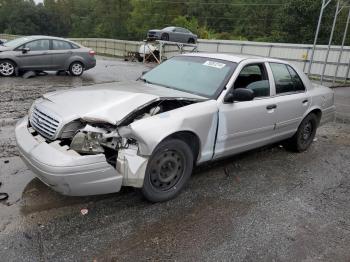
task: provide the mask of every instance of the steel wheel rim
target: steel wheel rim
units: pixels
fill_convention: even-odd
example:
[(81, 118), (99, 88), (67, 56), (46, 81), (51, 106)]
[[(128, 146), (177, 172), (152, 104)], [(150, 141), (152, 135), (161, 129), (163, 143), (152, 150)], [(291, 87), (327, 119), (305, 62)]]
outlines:
[(176, 186), (183, 176), (185, 168), (185, 156), (180, 152), (176, 150), (166, 150), (157, 156), (152, 162), (150, 170), (150, 181), (152, 186), (156, 189), (162, 191), (167, 191)]
[(72, 72), (76, 75), (78, 75), (82, 73), (83, 68), (81, 64), (75, 63), (77, 64), (73, 64), (72, 67)]
[(306, 122), (303, 126), (302, 131), (300, 136), (301, 140), (302, 143), (304, 144), (308, 143), (311, 137), (312, 137), (313, 131), (313, 126), (311, 122), (312, 121), (310, 121)]
[(12, 63), (7, 62), (4, 62), (0, 63), (0, 72), (2, 75), (9, 76), (13, 74), (15, 69), (15, 68)]

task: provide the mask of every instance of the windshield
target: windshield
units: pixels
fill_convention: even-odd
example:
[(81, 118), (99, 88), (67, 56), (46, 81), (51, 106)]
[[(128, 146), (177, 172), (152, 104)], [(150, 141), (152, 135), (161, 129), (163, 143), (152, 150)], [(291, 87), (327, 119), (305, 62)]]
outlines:
[(210, 98), (216, 98), (221, 92), (236, 67), (236, 64), (232, 62), (221, 60), (202, 57), (180, 56), (166, 61), (147, 73), (141, 78), (146, 82), (153, 84), (158, 85)]
[(32, 39), (28, 37), (20, 37), (22, 38), (18, 38), (4, 43), (3, 46), (10, 47), (16, 47), (21, 45)]
[(164, 31), (172, 31), (176, 28), (174, 27), (167, 27), (162, 29)]

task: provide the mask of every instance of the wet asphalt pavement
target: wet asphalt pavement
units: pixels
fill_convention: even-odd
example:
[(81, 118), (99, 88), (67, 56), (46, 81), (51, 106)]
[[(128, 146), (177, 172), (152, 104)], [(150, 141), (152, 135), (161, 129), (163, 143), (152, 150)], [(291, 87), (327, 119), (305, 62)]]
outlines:
[[(97, 83), (136, 79), (148, 66), (138, 63), (125, 62), (121, 60), (100, 58), (96, 68), (87, 72), (80, 78), (52, 74), (31, 79), (13, 78), (0, 78), (0, 180), (3, 184), (0, 192), (9, 192), (9, 201), (0, 203), (0, 261), (161, 261), (165, 260), (190, 261), (350, 261), (350, 127), (348, 115), (350, 111), (350, 88), (337, 89), (339, 105), (338, 121), (320, 128), (315, 142), (307, 152), (300, 154), (291, 153), (279, 146), (270, 146), (197, 168), (185, 190), (175, 199), (165, 203), (151, 204), (144, 200), (138, 191), (131, 188), (124, 188), (120, 193), (90, 197), (66, 197), (54, 192), (35, 178), (18, 156), (13, 133), (15, 122), (26, 113), (33, 100), (46, 92)], [(83, 207), (89, 211), (85, 216), (80, 213)]]

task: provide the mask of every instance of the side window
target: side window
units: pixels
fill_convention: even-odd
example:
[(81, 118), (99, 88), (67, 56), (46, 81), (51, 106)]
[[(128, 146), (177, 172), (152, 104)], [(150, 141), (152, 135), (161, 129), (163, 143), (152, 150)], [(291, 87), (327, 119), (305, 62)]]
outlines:
[(182, 28), (177, 28), (176, 27), (175, 32), (182, 33), (187, 33), (188, 31), (186, 29)]
[(25, 44), (25, 47), (30, 49), (32, 51), (42, 51), (49, 50), (50, 48), (50, 44), (49, 40), (37, 40)]
[(269, 96), (270, 94), (270, 86), (268, 78), (265, 67), (263, 64), (254, 64), (246, 66), (242, 69), (234, 84), (234, 89), (241, 88), (246, 88), (250, 89), (254, 91), (255, 97), (262, 97)]
[(63, 50), (72, 49), (72, 47), (70, 43), (65, 41), (55, 40), (53, 40), (53, 49), (56, 50)]
[(287, 66), (288, 69), (295, 87), (295, 91), (305, 91), (305, 87), (301, 79), (297, 73), (291, 66)]
[(80, 48), (77, 44), (73, 44), (72, 42), (73, 49), (79, 49)]
[(291, 67), (284, 64), (274, 63), (270, 63), (271, 69), (272, 70), (275, 81), (276, 89), (276, 94), (280, 94), (293, 92), (304, 91), (305, 89), (304, 85), (303, 85), (302, 81), (295, 71)]

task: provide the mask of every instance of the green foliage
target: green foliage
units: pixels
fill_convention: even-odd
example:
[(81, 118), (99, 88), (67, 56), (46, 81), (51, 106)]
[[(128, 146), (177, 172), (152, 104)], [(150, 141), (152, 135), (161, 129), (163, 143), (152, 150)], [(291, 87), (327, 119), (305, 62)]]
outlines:
[[(263, 41), (270, 42), (312, 43), (321, 6), (321, 0), (225, 0), (124, 0), (44, 0), (43, 4), (35, 4), (33, 0), (0, 0), (0, 31), (5, 33), (26, 35), (39, 34), (73, 37), (92, 37), (143, 40), (149, 29), (159, 29), (172, 25), (184, 27), (196, 34), (201, 38), (217, 39)], [(326, 9), (320, 33), (320, 43), (327, 43), (333, 19), (336, 1), (334, 0)], [(343, 11), (338, 20), (334, 39), (334, 43), (339, 44), (343, 33), (347, 12)]]

